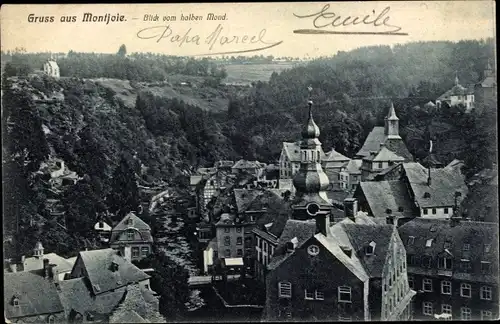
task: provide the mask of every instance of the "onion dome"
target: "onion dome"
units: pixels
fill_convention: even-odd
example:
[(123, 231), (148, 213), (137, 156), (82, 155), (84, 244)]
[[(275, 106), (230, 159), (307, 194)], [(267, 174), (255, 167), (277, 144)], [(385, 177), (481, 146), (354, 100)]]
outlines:
[(313, 104), (312, 100), (308, 100), (309, 110), (309, 115), (307, 123), (303, 131), (302, 132), (302, 137), (305, 139), (311, 139), (318, 138), (320, 134), (320, 130), (316, 123), (314, 121), (312, 114), (312, 104)]

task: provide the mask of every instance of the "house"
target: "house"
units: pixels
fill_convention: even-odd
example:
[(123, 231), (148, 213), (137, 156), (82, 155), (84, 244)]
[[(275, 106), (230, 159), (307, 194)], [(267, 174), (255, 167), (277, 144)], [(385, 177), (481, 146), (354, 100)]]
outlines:
[(353, 159), (348, 162), (344, 167), (342, 167), (338, 177), (339, 177), (340, 185), (341, 189), (349, 191), (354, 190), (359, 182), (360, 182), (361, 178), (362, 170), (361, 172), (362, 160), (360, 159)]
[[(286, 182), (282, 180), (291, 179), (297, 173), (300, 167), (300, 142), (283, 142), (283, 146), (279, 161), (280, 175), (280, 181)], [(320, 150), (322, 167), (329, 178), (332, 184), (337, 182), (339, 172), (351, 159), (343, 155), (332, 148), (327, 154), (322, 149)]]
[(416, 319), (429, 320), (436, 316), (445, 315), (454, 320), (485, 320), (498, 319), (499, 304), (498, 289), (498, 224), (462, 220), (456, 217), (447, 220), (443, 219), (417, 218), (399, 227), (399, 232), (407, 253), (409, 283), (413, 290), (418, 291), (414, 303), (414, 315)]
[(356, 154), (356, 159), (362, 159), (369, 156), (373, 152), (377, 152), (381, 149), (380, 144), (384, 143), (386, 148), (397, 155), (404, 158), (406, 162), (414, 160), (412, 156), (399, 134), (399, 119), (396, 115), (394, 105), (391, 103), (388, 115), (384, 119), (385, 127), (375, 126), (365, 140), (362, 147)]
[[(139, 260), (148, 256), (152, 251), (153, 238), (151, 234), (151, 227), (133, 213), (131, 212), (124, 217), (111, 231), (111, 237), (109, 241), (111, 248), (122, 251), (131, 260)], [(130, 251), (130, 255), (128, 255), (128, 251)]]
[(53, 60), (51, 59), (45, 62), (43, 66), (43, 70), (45, 74), (51, 77), (58, 78), (60, 77), (60, 72), (58, 64)]
[(82, 320), (108, 322), (111, 315), (116, 311), (118, 306), (128, 299), (131, 291), (140, 292), (143, 298), (135, 302), (129, 309), (139, 313), (143, 313), (138, 309), (148, 307), (140, 301), (147, 301), (151, 310), (158, 310), (158, 300), (155, 293), (150, 288), (150, 276), (138, 268), (122, 256), (119, 252), (112, 249), (103, 249), (101, 250), (83, 251), (79, 253), (69, 279), (60, 282), (61, 299), (69, 320), (74, 321)]
[(489, 60), (487, 66), (485, 69), (483, 75), (483, 79), (479, 83), (475, 85), (474, 94), (476, 102), (485, 103), (491, 102), (496, 103), (497, 98), (496, 91), (496, 76), (495, 72)]
[(448, 218), (452, 215), (454, 208), (460, 204), (467, 194), (468, 189), (465, 183), (465, 177), (460, 170), (447, 168), (441, 168), (437, 169), (429, 168), (424, 168), (419, 162), (411, 162), (409, 163), (403, 163), (403, 171), (404, 169), (403, 181), (408, 185), (410, 198), (420, 211), (420, 217), (441, 218)]
[(231, 169), (233, 174), (249, 174), (255, 177), (259, 180), (264, 176), (265, 165), (257, 161), (249, 161), (241, 159), (234, 164)]
[(411, 219), (419, 215), (419, 211), (412, 202), (409, 195), (408, 190), (403, 182), (398, 180), (391, 180), (387, 181), (372, 181), (360, 182), (353, 195), (353, 198), (347, 199), (356, 207), (351, 216), (356, 214), (358, 210), (365, 212), (372, 217), (385, 219), (389, 217), (394, 217), (394, 224), (399, 224), (399, 219)]
[(4, 313), (6, 321), (15, 322), (51, 323), (60, 322), (64, 322), (66, 318), (65, 311), (58, 293), (56, 285), (53, 279), (53, 273), (43, 269), (35, 271), (28, 271), (9, 273), (4, 273)]
[(318, 224), (318, 218), (316, 222), (290, 220), (288, 225), (294, 223), (295, 229), (285, 230), (280, 238), (280, 243), (270, 265), (266, 280), (267, 294), (265, 309), (265, 318), (271, 320), (317, 320), (340, 321), (397, 320), (409, 320), (411, 315), (410, 302), (415, 293), (408, 285), (406, 270), (405, 249), (393, 225), (357, 224), (347, 218), (332, 226)]
[(470, 111), (474, 106), (475, 97), (474, 94), (474, 89), (470, 88), (466, 88), (459, 84), (458, 75), (455, 78), (455, 83), (453, 87), (444, 93), (436, 99), (436, 105), (438, 109), (442, 107), (443, 104), (445, 104), (449, 107), (455, 106), (460, 104), (465, 107), (466, 111)]
[(381, 143), (379, 151), (373, 151), (368, 155), (363, 157), (361, 169), (362, 173), (362, 180), (367, 180), (371, 179), (374, 175), (398, 163), (405, 161), (405, 158), (400, 156), (396, 154), (392, 151), (387, 148), (385, 143)]
[(112, 227), (103, 220), (99, 220), (94, 226), (94, 230), (98, 233), (102, 242), (108, 242), (112, 232)]
[(12, 262), (9, 270), (12, 272), (18, 272), (41, 271), (46, 268), (47, 265), (50, 265), (53, 276), (52, 275), (52, 280), (57, 283), (59, 281), (64, 280), (65, 276), (70, 273), (74, 264), (74, 260), (67, 259), (60, 256), (55, 253), (44, 254), (44, 248), (41, 242), (37, 242), (34, 248), (32, 257), (28, 257), (22, 256), (19, 264)]

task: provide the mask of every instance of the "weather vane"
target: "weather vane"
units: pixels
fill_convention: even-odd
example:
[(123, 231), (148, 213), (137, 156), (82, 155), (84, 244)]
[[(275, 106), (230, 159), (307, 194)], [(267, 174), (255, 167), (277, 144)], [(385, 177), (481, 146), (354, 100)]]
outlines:
[(311, 98), (312, 90), (313, 90), (312, 86), (308, 86), (308, 89), (307, 87), (309, 94), (309, 99), (308, 101), (309, 105), (313, 105), (311, 104), (313, 103)]

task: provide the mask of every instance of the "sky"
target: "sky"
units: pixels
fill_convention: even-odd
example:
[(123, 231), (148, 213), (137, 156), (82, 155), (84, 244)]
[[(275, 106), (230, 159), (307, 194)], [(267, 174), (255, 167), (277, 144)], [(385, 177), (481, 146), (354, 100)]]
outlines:
[[(152, 52), (170, 55), (201, 55), (223, 53), (230, 55), (264, 55), (302, 57), (330, 56), (338, 52), (371, 45), (391, 45), (419, 41), (482, 39), (495, 36), (495, 1), (445, 1), (343, 2), (273, 3), (129, 4), (13, 5), (5, 5), (0, 8), (1, 51), (24, 48), (29, 52), (67, 52), (71, 50), (78, 52), (116, 53), (121, 44), (125, 44), (129, 52)], [(123, 16), (125, 22), (82, 22), (84, 13), (95, 15)], [(54, 22), (29, 22), (29, 14), (38, 17), (53, 17)], [(206, 20), (209, 13), (226, 17), (224, 21)], [(182, 16), (192, 15), (202, 17), (196, 21), (181, 20)], [(144, 15), (158, 15), (158, 21), (144, 21)], [(75, 16), (75, 22), (61, 22), (61, 17)], [(348, 26), (331, 26), (332, 20), (334, 24), (345, 21)], [(294, 33), (295, 30), (310, 30), (307, 34)], [(352, 34), (331, 34), (331, 32), (348, 32)], [(169, 20), (173, 16), (177, 21)], [(398, 34), (391, 33), (397, 29)]]

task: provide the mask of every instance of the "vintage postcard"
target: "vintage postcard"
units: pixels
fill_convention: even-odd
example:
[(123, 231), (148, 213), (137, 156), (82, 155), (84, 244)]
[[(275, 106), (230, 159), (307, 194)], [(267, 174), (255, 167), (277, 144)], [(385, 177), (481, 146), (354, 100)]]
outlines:
[(0, 8), (1, 44), (2, 172), (4, 282), (4, 320), (8, 323), (88, 323), (201, 322), (494, 320), (499, 318), (499, 281), (496, 16), (495, 1), (360, 1), (340, 2), (6, 5)]

